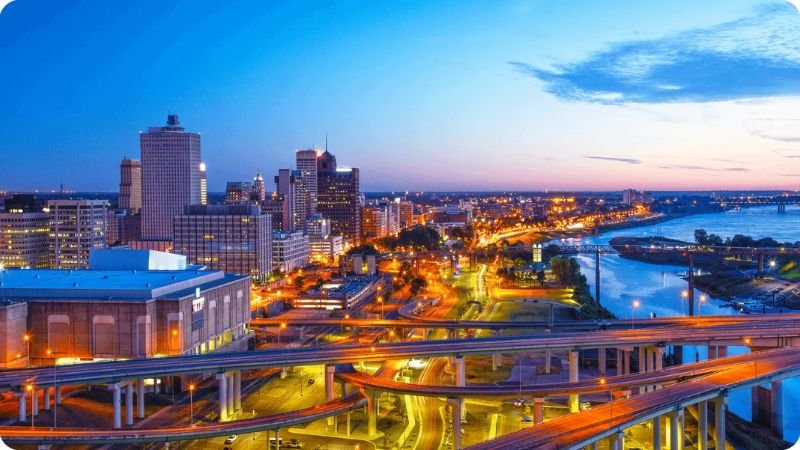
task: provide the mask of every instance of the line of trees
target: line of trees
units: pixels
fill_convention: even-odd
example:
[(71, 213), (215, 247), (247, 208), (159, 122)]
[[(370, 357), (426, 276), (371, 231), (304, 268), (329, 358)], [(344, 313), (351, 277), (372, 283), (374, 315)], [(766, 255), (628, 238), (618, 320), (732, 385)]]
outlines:
[(781, 243), (769, 237), (758, 239), (745, 235), (737, 234), (724, 240), (719, 236), (712, 233), (708, 233), (703, 229), (696, 229), (694, 233), (695, 242), (700, 245), (717, 246), (742, 247), (761, 247), (765, 248), (786, 247), (800, 247), (800, 241), (793, 243), (786, 242)]

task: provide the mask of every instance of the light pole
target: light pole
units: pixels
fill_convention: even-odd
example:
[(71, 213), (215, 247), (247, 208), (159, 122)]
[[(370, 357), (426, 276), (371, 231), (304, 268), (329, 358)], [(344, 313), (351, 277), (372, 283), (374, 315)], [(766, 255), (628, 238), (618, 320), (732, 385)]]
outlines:
[[(58, 389), (57, 380), (57, 359), (56, 355), (59, 349), (56, 346), (53, 351), (53, 370), (54, 374), (53, 385), (54, 392), (53, 407), (53, 427), (56, 428), (57, 426), (57, 408), (58, 404), (56, 401)], [(49, 395), (46, 390), (44, 395)]]
[(382, 297), (378, 296), (377, 300), (381, 307), (381, 315), (380, 317), (382, 321), (384, 318), (384, 303)]
[(34, 409), (34, 405), (36, 402), (33, 397), (36, 393), (33, 389), (33, 385), (29, 383), (26, 387), (27, 392), (28, 392), (31, 397), (31, 428), (35, 427), (35, 418), (36, 412)]
[(640, 305), (640, 301), (636, 298), (632, 303), (631, 327), (633, 329), (634, 329), (635, 323), (635, 311)]
[(189, 388), (190, 402), (190, 420), (189, 422), (190, 426), (193, 426), (193, 392), (195, 388), (195, 384), (191, 384), (187, 387)]
[[(608, 390), (609, 396), (610, 418), (612, 421), (613, 419), (613, 392), (609, 386)], [(606, 378), (602, 376), (599, 380), (600, 385), (605, 386), (607, 382)]]
[[(751, 345), (752, 341), (750, 337), (745, 337), (744, 340), (745, 344), (750, 348), (751, 354), (755, 353), (755, 352)], [(754, 374), (757, 378), (758, 372), (757, 366), (758, 362), (758, 359), (754, 357)]]
[(684, 290), (681, 294), (681, 302), (682, 316), (686, 317), (685, 316), (684, 299), (688, 299), (688, 291)]
[(701, 294), (699, 298), (698, 305), (698, 316), (701, 316), (701, 307), (703, 303), (707, 300), (707, 298), (705, 294)]
[(280, 344), (281, 336), (281, 331), (287, 327), (286, 323), (281, 323), (279, 326), (277, 336), (277, 340), (278, 344)]
[(24, 340), (26, 344), (27, 349), (26, 352), (27, 366), (31, 368), (30, 353), (30, 341), (31, 337), (29, 333), (26, 333), (23, 337)]

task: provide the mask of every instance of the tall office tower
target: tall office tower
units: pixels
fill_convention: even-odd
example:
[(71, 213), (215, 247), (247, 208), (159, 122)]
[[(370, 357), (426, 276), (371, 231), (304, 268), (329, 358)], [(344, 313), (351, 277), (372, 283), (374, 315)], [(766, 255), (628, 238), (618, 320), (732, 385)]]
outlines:
[(201, 142), (199, 134), (187, 132), (181, 126), (177, 115), (169, 115), (166, 127), (150, 127), (147, 132), (140, 133), (140, 141), (142, 172), (142, 239), (150, 241), (171, 241), (173, 234), (173, 218), (183, 213), (184, 207), (191, 204), (201, 204), (203, 200), (202, 195), (202, 181), (205, 177), (205, 168), (201, 161)]
[(370, 205), (362, 209), (362, 229), (363, 237), (368, 238), (381, 238), (387, 236), (388, 232), (388, 211), (384, 206), (378, 205)]
[(266, 199), (266, 192), (265, 188), (264, 179), (260, 171), (259, 170), (254, 178), (251, 199), (259, 204), (263, 204)]
[(108, 247), (106, 243), (108, 203), (104, 200), (49, 200), (48, 204), (49, 216), (49, 253), (50, 267), (56, 269), (84, 269), (88, 267), (90, 250)]
[(253, 185), (249, 182), (227, 182), (226, 187), (225, 204), (246, 204), (251, 202), (251, 196), (253, 189)]
[(323, 171), (318, 171), (318, 184), (317, 211), (330, 220), (332, 234), (346, 237), (357, 243), (361, 236), (361, 214), (362, 204), (360, 191), (359, 168), (338, 168), (335, 164), (335, 157), (326, 151), (320, 158), (320, 167)]
[(401, 200), (399, 203), (399, 225), (401, 229), (411, 227), (414, 223), (414, 207), (412, 202), (405, 200)]
[(201, 162), (199, 166), (200, 174), (200, 205), (206, 205), (208, 201), (207, 187), (207, 183), (206, 164)]
[(272, 238), (272, 248), (273, 268), (282, 272), (291, 272), (297, 269), (303, 268), (309, 264), (309, 238), (300, 231), (294, 232), (286, 232), (274, 231)]
[(125, 245), (140, 239), (141, 233), (141, 214), (129, 214), (125, 209), (119, 209), (115, 210), (109, 210), (107, 222), (108, 225), (106, 238), (109, 245)]
[(191, 205), (185, 207), (185, 213), (174, 217), (174, 253), (185, 255), (189, 263), (203, 265), (211, 269), (232, 273), (248, 274), (259, 280), (267, 278), (272, 271), (272, 243), (271, 216), (263, 213), (258, 205)]
[(310, 149), (306, 150), (300, 150), (296, 151), (296, 167), (301, 173), (301, 177), (306, 188), (309, 194), (308, 205), (307, 209), (310, 214), (316, 212), (317, 196), (318, 189), (317, 185), (318, 173), (318, 159), (324, 153), (320, 150), (316, 149)]
[(121, 161), (120, 170), (119, 199), (119, 209), (124, 209), (130, 214), (134, 214), (139, 213), (142, 207), (141, 161), (126, 158)]
[(49, 266), (48, 255), (49, 218), (47, 214), (42, 212), (11, 208), (7, 208), (6, 212), (0, 212), (0, 264), (6, 268), (45, 268)]
[(305, 225), (305, 232), (311, 239), (321, 239), (330, 235), (331, 233), (330, 221), (318, 213), (310, 215), (306, 220)]
[(278, 193), (271, 193), (269, 197), (261, 204), (262, 212), (271, 216), (272, 218), (272, 231), (287, 231), (287, 226), (290, 222), (288, 199), (283, 195)]
[(287, 231), (303, 230), (305, 219), (309, 216), (310, 194), (305, 185), (300, 170), (280, 169), (278, 174), (275, 178), (276, 188), (278, 193), (284, 196), (288, 203), (289, 211), (289, 222), (285, 224)]

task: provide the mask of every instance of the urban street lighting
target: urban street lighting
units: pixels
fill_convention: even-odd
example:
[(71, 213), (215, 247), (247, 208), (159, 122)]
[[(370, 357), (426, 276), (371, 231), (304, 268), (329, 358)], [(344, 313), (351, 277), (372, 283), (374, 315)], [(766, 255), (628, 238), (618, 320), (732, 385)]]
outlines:
[(24, 341), (26, 342), (27, 350), (26, 356), (27, 362), (27, 366), (31, 368), (30, 353), (30, 341), (31, 337), (29, 333), (26, 333), (23, 337)]
[[(608, 391), (609, 395), (610, 419), (613, 419), (613, 392), (609, 386)], [(608, 383), (605, 377), (601, 377), (599, 380), (600, 385), (604, 386)]]
[(381, 307), (381, 315), (380, 317), (382, 321), (384, 318), (384, 302), (382, 298), (382, 297), (378, 296), (377, 300)]
[(280, 344), (281, 336), (281, 331), (287, 327), (286, 323), (281, 323), (278, 329), (277, 338), (278, 344)]
[(26, 390), (31, 397), (31, 403), (32, 407), (31, 416), (31, 427), (33, 428), (35, 425), (35, 419), (36, 411), (33, 410), (33, 406), (35, 402), (35, 401), (32, 396), (36, 395), (35, 391), (33, 389), (33, 385), (31, 384), (26, 385)]
[(701, 294), (699, 298), (698, 305), (698, 316), (701, 316), (701, 307), (703, 303), (707, 300), (707, 296), (705, 294)]
[(632, 303), (631, 327), (633, 330), (635, 323), (635, 311), (640, 305), (640, 301), (636, 298)]
[(193, 426), (193, 392), (195, 389), (195, 385), (193, 384), (189, 384), (188, 389), (189, 389), (190, 401), (190, 426)]
[(682, 316), (686, 317), (685, 316), (684, 299), (688, 299), (688, 291), (684, 290), (681, 294), (681, 302)]

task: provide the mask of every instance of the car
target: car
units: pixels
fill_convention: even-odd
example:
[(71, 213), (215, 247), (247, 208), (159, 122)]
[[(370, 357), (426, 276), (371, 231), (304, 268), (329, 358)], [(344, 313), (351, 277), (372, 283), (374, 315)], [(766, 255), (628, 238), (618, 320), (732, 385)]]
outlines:
[(291, 448), (298, 449), (303, 448), (304, 444), (303, 442), (297, 439), (289, 439), (289, 440), (282, 443), (282, 447), (285, 448)]
[(238, 436), (236, 435), (231, 435), (227, 437), (227, 439), (223, 442), (226, 444), (233, 444), (238, 438)]
[(514, 400), (514, 406), (519, 407), (525, 406), (527, 405), (531, 405), (532, 403), (529, 399), (519, 398), (518, 398)]
[(591, 405), (589, 402), (581, 402), (580, 405), (580, 410), (584, 411), (586, 410), (590, 410), (592, 406)]
[(521, 416), (521, 421), (524, 423), (533, 423), (534, 419), (530, 416), (525, 415), (527, 416)]

